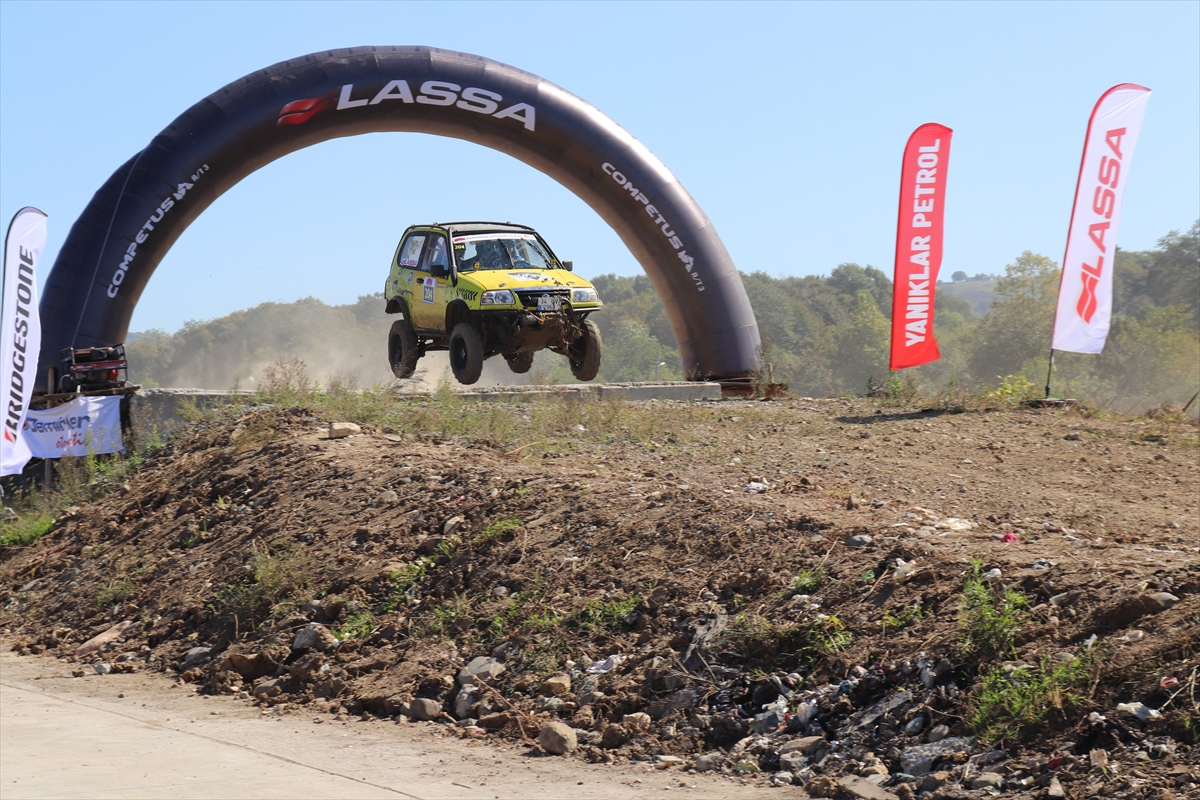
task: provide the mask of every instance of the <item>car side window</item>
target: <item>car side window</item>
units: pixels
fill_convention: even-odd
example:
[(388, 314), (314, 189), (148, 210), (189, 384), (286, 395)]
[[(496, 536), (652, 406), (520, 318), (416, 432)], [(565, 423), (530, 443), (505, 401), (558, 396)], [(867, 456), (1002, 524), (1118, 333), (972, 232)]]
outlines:
[(434, 234), (426, 251), (424, 259), (422, 260), (420, 269), (429, 273), (431, 266), (437, 264), (448, 269), (449, 264), (445, 237), (437, 234)]
[(427, 238), (427, 234), (411, 234), (404, 242), (399, 252), (398, 259), (398, 264), (401, 268), (410, 269), (420, 269), (419, 265), (421, 252)]

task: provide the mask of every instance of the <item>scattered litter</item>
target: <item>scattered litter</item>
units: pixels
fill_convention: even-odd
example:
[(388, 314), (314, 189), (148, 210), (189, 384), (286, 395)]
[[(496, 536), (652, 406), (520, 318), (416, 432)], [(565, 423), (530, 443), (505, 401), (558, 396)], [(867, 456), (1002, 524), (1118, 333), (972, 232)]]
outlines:
[(893, 573), (894, 579), (901, 582), (906, 580), (916, 573), (920, 569), (917, 565), (915, 559), (907, 562), (897, 558), (896, 563), (896, 567)]
[(587, 671), (593, 674), (597, 674), (606, 673), (618, 667), (626, 658), (626, 656), (614, 654), (601, 661), (595, 663), (590, 666)]
[(745, 487), (745, 492), (748, 494), (754, 494), (765, 493), (769, 487), (766, 483), (755, 481), (748, 482)]
[(1123, 712), (1131, 714), (1141, 721), (1160, 718), (1163, 715), (1158, 710), (1151, 708), (1139, 702), (1123, 703), (1117, 705), (1116, 710), (1119, 712)]
[(999, 539), (1004, 543), (1011, 543), (1019, 541), (1019, 536), (1013, 532), (1007, 532)]

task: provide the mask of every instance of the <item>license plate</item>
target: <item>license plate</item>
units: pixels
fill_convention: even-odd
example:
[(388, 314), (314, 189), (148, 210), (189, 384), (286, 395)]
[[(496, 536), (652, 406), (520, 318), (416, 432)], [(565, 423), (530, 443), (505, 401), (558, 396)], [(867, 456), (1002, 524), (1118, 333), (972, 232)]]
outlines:
[(538, 300), (538, 311), (557, 311), (561, 310), (561, 298), (556, 296), (546, 295), (541, 295)]

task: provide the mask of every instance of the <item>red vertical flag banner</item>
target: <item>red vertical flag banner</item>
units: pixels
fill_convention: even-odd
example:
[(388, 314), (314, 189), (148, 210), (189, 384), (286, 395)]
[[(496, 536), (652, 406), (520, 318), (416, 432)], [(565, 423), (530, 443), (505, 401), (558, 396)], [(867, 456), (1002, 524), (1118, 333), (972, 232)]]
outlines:
[(1094, 107), (1088, 126), (1064, 258), (1052, 340), (1053, 350), (1095, 354), (1102, 352), (1110, 326), (1112, 305), (1112, 272), (1124, 194), (1132, 158), (1150, 93), (1150, 89), (1132, 84), (1119, 84), (1105, 92)]
[(952, 129), (939, 124), (927, 123), (917, 128), (910, 137), (904, 151), (899, 207), (895, 261), (890, 368), (894, 370), (918, 366), (941, 358), (933, 333), (935, 289), (943, 252), (943, 220)]

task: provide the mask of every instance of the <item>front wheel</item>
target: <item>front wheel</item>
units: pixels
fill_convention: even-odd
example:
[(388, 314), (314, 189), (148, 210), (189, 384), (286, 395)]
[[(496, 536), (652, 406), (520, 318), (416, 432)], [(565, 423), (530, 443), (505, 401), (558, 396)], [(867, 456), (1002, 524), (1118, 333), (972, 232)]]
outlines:
[(411, 377), (415, 371), (417, 362), (420, 357), (417, 338), (411, 324), (408, 319), (401, 319), (393, 322), (388, 339), (388, 348), (389, 362), (394, 375), (397, 379), (405, 379)]
[(528, 373), (532, 366), (534, 358), (534, 353), (530, 352), (505, 355), (505, 359), (513, 373), (520, 374)]
[(478, 381), (482, 371), (483, 361), (483, 349), (482, 338), (478, 330), (468, 323), (463, 322), (456, 325), (451, 334), (449, 342), (449, 357), (451, 369), (460, 384), (471, 385)]
[(578, 380), (589, 381), (595, 378), (601, 365), (602, 349), (601, 335), (598, 327), (592, 320), (584, 320), (583, 325), (583, 334), (571, 344), (568, 350), (568, 360), (572, 373)]

